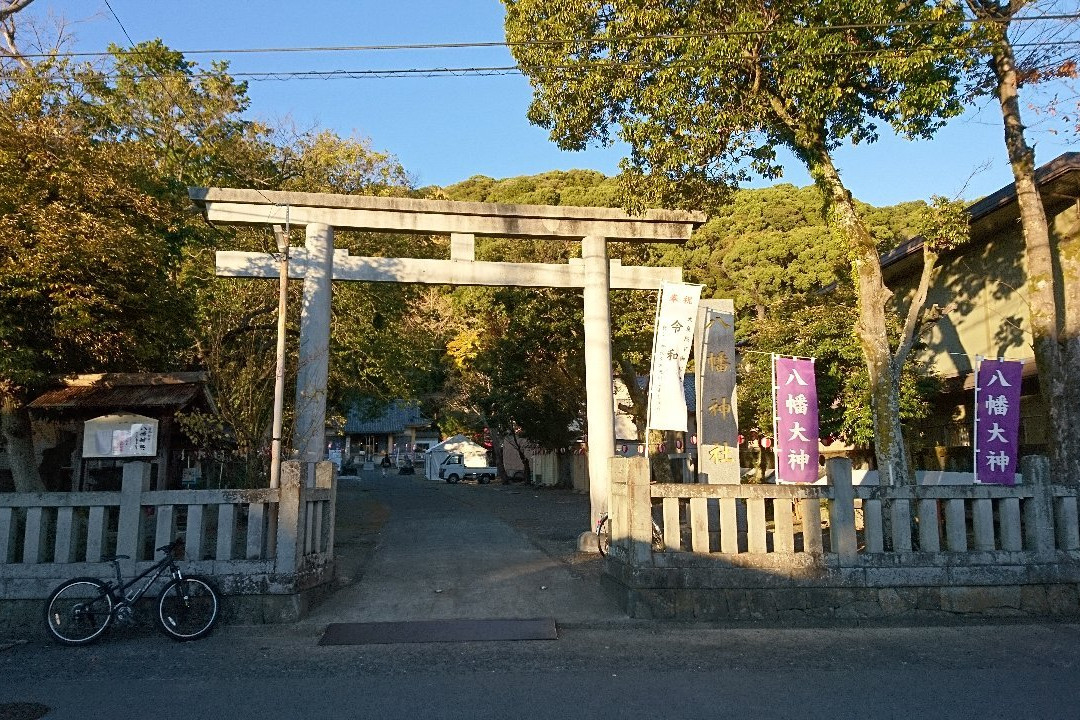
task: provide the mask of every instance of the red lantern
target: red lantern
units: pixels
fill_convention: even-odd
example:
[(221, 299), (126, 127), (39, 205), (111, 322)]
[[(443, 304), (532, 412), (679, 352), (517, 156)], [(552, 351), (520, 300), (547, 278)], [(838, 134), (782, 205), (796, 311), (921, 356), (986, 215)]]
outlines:
[(764, 448), (769, 448), (772, 446), (773, 440), (771, 437), (763, 437), (761, 440), (761, 446)]
[(740, 433), (737, 437), (737, 444), (741, 446), (744, 442), (744, 436)]

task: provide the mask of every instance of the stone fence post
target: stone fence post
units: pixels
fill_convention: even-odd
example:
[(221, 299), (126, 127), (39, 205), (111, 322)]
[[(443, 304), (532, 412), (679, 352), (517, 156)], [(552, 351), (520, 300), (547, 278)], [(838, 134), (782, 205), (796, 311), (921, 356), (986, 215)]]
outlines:
[(282, 574), (296, 573), (304, 549), (301, 540), (304, 518), (302, 517), (301, 494), (303, 463), (295, 460), (282, 462), (279, 493), (276, 547), (276, 573)]
[(652, 566), (652, 527), (651, 496), (649, 482), (649, 460), (645, 457), (612, 458), (610, 464), (612, 483), (611, 502), (612, 544), (620, 547), (623, 555), (634, 568)]
[(117, 530), (116, 554), (130, 557), (123, 568), (124, 574), (133, 574), (134, 567), (139, 558), (139, 554), (143, 517), (141, 502), (141, 495), (150, 490), (150, 464), (142, 461), (124, 463), (122, 470), (121, 493)]
[(316, 487), (330, 490), (325, 516), (326, 520), (322, 524), (319, 540), (320, 550), (333, 555), (336, 512), (337, 478), (336, 468), (333, 462), (323, 461), (317, 464), (315, 471), (315, 483)]
[(1021, 458), (1021, 468), (1024, 484), (1032, 489), (1033, 497), (1024, 507), (1025, 544), (1035, 551), (1036, 557), (1039, 561), (1049, 561), (1054, 558), (1055, 548), (1054, 505), (1050, 475), (1049, 459), (1044, 456), (1026, 456)]
[(829, 526), (831, 551), (839, 556), (840, 566), (851, 566), (857, 558), (857, 545), (853, 486), (852, 481), (852, 464), (850, 458), (832, 458), (826, 461), (826, 470), (827, 480), (832, 489), (832, 497), (829, 507)]
[[(612, 556), (625, 559), (627, 547), (625, 540), (628, 534), (629, 520), (629, 472), (628, 459), (616, 457), (609, 460), (609, 468), (611, 482), (608, 515), (611, 533)], [(595, 529), (599, 521), (599, 517), (594, 517), (589, 519)]]

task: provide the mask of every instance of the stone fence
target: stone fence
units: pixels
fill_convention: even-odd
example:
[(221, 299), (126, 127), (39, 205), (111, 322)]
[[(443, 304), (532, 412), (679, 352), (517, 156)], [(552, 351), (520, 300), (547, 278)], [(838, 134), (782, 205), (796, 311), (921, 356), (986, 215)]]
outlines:
[(1080, 535), (1077, 517), (1078, 486), (1051, 483), (1046, 458), (1033, 457), (1022, 460), (1023, 482), (1013, 487), (984, 485), (853, 486), (850, 461), (838, 458), (827, 462), (828, 485), (744, 485), (650, 484), (647, 461), (641, 458), (613, 459), (611, 510), (613, 540), (606, 571), (631, 617), (734, 619), (852, 619), (894, 616), (950, 616), (958, 614), (1024, 615), (1079, 615)]
[(252, 622), (289, 622), (301, 616), (319, 593), (328, 590), (333, 574), (335, 476), (332, 462), (305, 464), (293, 461), (283, 463), (280, 488), (150, 491), (150, 464), (135, 461), (124, 465), (120, 492), (0, 493), (0, 637), (20, 636), (39, 629), (42, 602), (61, 581), (77, 576), (112, 577), (113, 565), (102, 558), (124, 554), (131, 559), (120, 561), (124, 578), (130, 578), (153, 564), (156, 548), (183, 537), (185, 550), (180, 567), (186, 572), (212, 577), (226, 597), (225, 614)]

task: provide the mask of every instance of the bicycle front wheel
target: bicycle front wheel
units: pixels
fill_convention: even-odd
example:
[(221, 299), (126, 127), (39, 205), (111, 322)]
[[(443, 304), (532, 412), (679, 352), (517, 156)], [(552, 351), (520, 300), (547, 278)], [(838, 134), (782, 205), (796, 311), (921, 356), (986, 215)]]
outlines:
[(113, 617), (113, 600), (105, 583), (95, 578), (77, 578), (68, 581), (57, 588), (47, 600), (44, 613), (46, 626), (53, 640), (65, 645), (83, 645), (91, 643), (100, 637), (111, 624)]
[(164, 633), (176, 641), (189, 641), (201, 638), (209, 634), (219, 618), (220, 606), (218, 594), (209, 582), (202, 578), (192, 576), (170, 582), (161, 593), (158, 604), (158, 616), (159, 626)]

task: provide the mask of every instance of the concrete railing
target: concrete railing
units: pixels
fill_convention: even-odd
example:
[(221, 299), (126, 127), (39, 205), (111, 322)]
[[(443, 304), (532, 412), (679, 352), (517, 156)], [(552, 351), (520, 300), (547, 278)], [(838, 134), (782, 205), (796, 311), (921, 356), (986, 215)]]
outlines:
[(283, 463), (281, 487), (272, 489), (173, 490), (149, 491), (150, 465), (138, 461), (124, 465), (121, 489), (117, 492), (97, 492), (0, 494), (0, 599), (8, 601), (41, 600), (62, 580), (79, 575), (109, 577), (113, 571), (105, 557), (124, 554), (131, 559), (121, 561), (122, 573), (129, 578), (155, 562), (155, 549), (179, 537), (184, 539), (183, 569), (188, 572), (211, 576), (227, 596), (242, 598), (233, 603), (234, 609), (271, 620), (279, 613), (283, 619), (302, 610), (302, 594), (328, 582), (332, 576), (335, 477), (332, 463), (303, 464), (292, 461)]
[[(1022, 483), (1013, 487), (981, 485), (852, 486), (849, 460), (829, 460), (827, 485), (736, 485), (648, 484), (648, 464), (642, 459), (616, 459), (612, 466), (613, 561), (608, 570), (630, 590), (631, 599), (648, 600), (650, 613), (755, 616), (753, 608), (701, 608), (711, 589), (729, 597), (732, 589), (753, 590), (772, 588), (778, 592), (752, 595), (772, 610), (788, 589), (797, 590), (819, 614), (834, 614), (845, 606), (859, 605), (867, 615), (918, 610), (962, 611), (978, 609), (1080, 613), (1076, 593), (1080, 578), (1080, 530), (1077, 519), (1079, 487), (1051, 484), (1046, 458), (1024, 458)], [(827, 596), (806, 591), (839, 588), (847, 592)], [(663, 537), (662, 549), (652, 538), (656, 533)]]

